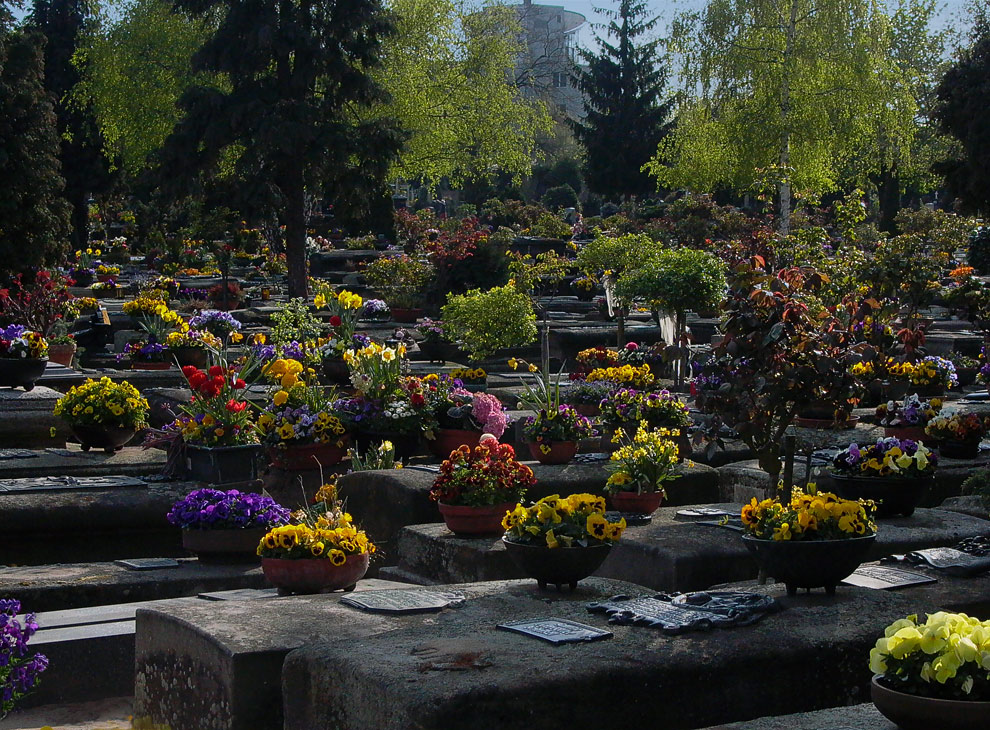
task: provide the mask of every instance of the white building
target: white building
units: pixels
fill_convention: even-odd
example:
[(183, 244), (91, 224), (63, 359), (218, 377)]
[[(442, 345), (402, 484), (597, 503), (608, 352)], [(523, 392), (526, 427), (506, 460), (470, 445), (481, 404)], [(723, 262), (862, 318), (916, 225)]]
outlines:
[(525, 35), (526, 50), (517, 63), (517, 83), (525, 93), (542, 99), (552, 106), (555, 116), (565, 115), (575, 120), (584, 117), (583, 97), (572, 81), (573, 68), (577, 60), (576, 55), (577, 33), (586, 22), (585, 15), (567, 10), (562, 6), (535, 4), (527, 0), (522, 4), (514, 5)]

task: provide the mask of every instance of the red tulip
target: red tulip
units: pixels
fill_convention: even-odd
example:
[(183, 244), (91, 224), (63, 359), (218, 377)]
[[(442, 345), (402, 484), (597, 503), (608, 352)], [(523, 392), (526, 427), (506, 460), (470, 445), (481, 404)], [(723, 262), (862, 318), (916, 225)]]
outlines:
[(338, 327), (341, 325), (342, 321), (341, 317), (336, 315), (330, 317), (329, 321), (332, 327)]

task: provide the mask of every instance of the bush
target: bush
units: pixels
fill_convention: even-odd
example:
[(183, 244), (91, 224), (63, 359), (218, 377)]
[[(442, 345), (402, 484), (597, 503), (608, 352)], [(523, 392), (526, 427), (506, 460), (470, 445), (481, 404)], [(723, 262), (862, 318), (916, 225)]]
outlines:
[(549, 188), (544, 195), (542, 199), (543, 205), (552, 210), (560, 210), (566, 208), (578, 208), (579, 205), (577, 193), (571, 185), (567, 184), (560, 186)]
[(970, 266), (974, 267), (980, 275), (990, 274), (990, 227), (982, 226), (972, 232), (969, 241), (969, 247), (967, 260)]
[(526, 345), (534, 341), (537, 335), (535, 316), (530, 298), (507, 284), (485, 291), (474, 289), (462, 295), (449, 295), (447, 304), (442, 308), (442, 317), (452, 334), (462, 342), (465, 349), (473, 359), (480, 360), (495, 353), (498, 349)]
[(618, 282), (615, 292), (625, 300), (639, 299), (646, 302), (653, 308), (679, 313), (692, 309), (696, 311), (715, 308), (724, 296), (726, 285), (724, 264), (711, 254), (703, 251), (687, 248), (661, 251), (641, 268), (631, 272)]
[(271, 343), (277, 346), (288, 344), (293, 341), (300, 343), (319, 339), (323, 332), (323, 326), (320, 320), (310, 312), (304, 300), (296, 298), (291, 300), (276, 311), (272, 316), (272, 327), (269, 339)]
[(962, 484), (961, 489), (962, 493), (968, 495), (977, 495), (981, 497), (984, 507), (990, 510), (990, 469), (985, 468), (973, 472)]

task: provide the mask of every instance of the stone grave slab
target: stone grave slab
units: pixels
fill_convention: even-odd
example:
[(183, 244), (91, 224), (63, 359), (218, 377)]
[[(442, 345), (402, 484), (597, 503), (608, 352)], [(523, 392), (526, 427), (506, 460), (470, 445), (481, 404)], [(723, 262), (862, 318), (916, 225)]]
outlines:
[[(0, 388), (0, 448), (35, 448), (63, 445), (70, 432), (61, 419), (54, 416), (53, 411), (55, 404), (62, 394), (57, 391), (44, 385), (36, 385), (30, 392), (22, 389)], [(52, 427), (56, 429), (55, 437), (51, 435)]]
[[(678, 507), (661, 507), (649, 524), (629, 527), (595, 575), (629, 582), (659, 591), (697, 591), (716, 585), (756, 577), (756, 565), (736, 533), (729, 529), (677, 519)], [(523, 576), (504, 550), (500, 537), (462, 538), (451, 534), (443, 524), (423, 524), (403, 528), (398, 539), (399, 565), (382, 569), (382, 576), (428, 585), (447, 583), (516, 578)], [(988, 522), (970, 516), (936, 509), (918, 509), (911, 518), (900, 517), (881, 521), (878, 537), (868, 558), (872, 560), (927, 547), (951, 546), (966, 537), (987, 534)], [(707, 506), (738, 514), (741, 504), (722, 503)]]
[[(612, 625), (586, 610), (584, 602), (534, 589), (532, 582), (470, 598), (462, 608), (429, 620), (408, 616), (390, 631), (346, 635), (304, 645), (287, 655), (282, 672), (284, 730), (431, 729), (466, 727), (488, 730), (517, 726), (520, 716), (534, 730), (593, 729), (614, 725), (618, 711), (627, 726), (659, 727), (692, 728), (779, 714), (809, 711), (867, 700), (870, 677), (865, 657), (889, 623), (918, 609), (966, 610), (976, 615), (987, 607), (988, 577), (968, 580), (945, 579), (934, 589), (924, 585), (895, 593), (842, 587), (833, 599), (821, 593), (788, 598), (782, 586), (747, 587), (752, 591), (773, 596), (784, 609), (750, 626), (671, 636), (649, 628)], [(612, 630), (614, 638), (591, 644), (553, 646), (495, 628), (503, 622), (543, 617), (561, 618)], [(773, 677), (788, 677), (788, 682), (770, 681), (767, 673), (753, 668), (773, 666)], [(578, 590), (600, 589), (601, 584), (591, 579)]]
[(705, 730), (897, 730), (897, 726), (884, 717), (870, 701), (862, 704), (772, 717), (766, 717), (748, 721), (719, 725)]
[(5, 480), (53, 475), (78, 477), (119, 475), (126, 476), (142, 476), (160, 473), (165, 461), (165, 452), (157, 450), (145, 450), (138, 446), (128, 446), (109, 455), (101, 450), (82, 451), (77, 444), (69, 444), (64, 448), (55, 447), (35, 450), (19, 450), (29, 455), (21, 458), (4, 458), (0, 451), (0, 483)]

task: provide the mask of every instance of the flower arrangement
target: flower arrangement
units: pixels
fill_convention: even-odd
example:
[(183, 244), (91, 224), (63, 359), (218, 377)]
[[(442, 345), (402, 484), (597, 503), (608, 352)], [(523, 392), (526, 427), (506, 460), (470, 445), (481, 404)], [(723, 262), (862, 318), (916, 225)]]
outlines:
[(874, 380), (877, 376), (873, 361), (864, 360), (853, 364), (850, 368), (850, 374), (854, 376), (858, 381), (865, 383)]
[(111, 279), (104, 282), (96, 282), (91, 287), (91, 292), (96, 295), (103, 294), (112, 294), (116, 292), (117, 288), (115, 280)]
[(184, 498), (175, 502), (166, 517), (169, 523), (182, 529), (219, 529), (272, 527), (288, 524), (291, 512), (267, 496), (235, 490), (224, 491), (210, 488), (193, 490)]
[(571, 287), (576, 291), (586, 294), (594, 292), (598, 286), (597, 282), (591, 277), (584, 275), (580, 275), (571, 281)]
[(605, 381), (588, 382), (577, 380), (563, 390), (561, 395), (562, 401), (570, 405), (598, 407), (602, 401), (610, 396), (617, 388), (616, 384)]
[(913, 394), (905, 397), (902, 402), (890, 401), (877, 407), (875, 414), (879, 424), (885, 427), (901, 427), (910, 426), (923, 427), (938, 414), (942, 407), (942, 400), (935, 398), (928, 400), (921, 400), (918, 395)]
[(647, 430), (647, 423), (642, 421), (631, 439), (619, 428), (614, 439), (622, 445), (612, 453), (605, 468), (610, 474), (605, 489), (610, 493), (625, 491), (641, 493), (666, 493), (662, 484), (680, 477), (673, 472), (678, 460), (678, 447), (671, 437), (679, 435), (679, 431), (664, 429)]
[(597, 369), (604, 369), (620, 366), (618, 353), (603, 346), (581, 350), (576, 357), (576, 366), (570, 375), (571, 379), (581, 379), (591, 372)]
[(98, 276), (117, 277), (121, 274), (121, 269), (117, 266), (101, 264), (95, 267), (95, 271)]
[(464, 445), (454, 451), (442, 464), (430, 492), (430, 499), (450, 505), (465, 506), (484, 506), (518, 502), (536, 482), (532, 469), (516, 460), (513, 448), (507, 444), (499, 444), (495, 437), (484, 438), (474, 449)]
[(449, 376), (454, 380), (458, 380), (466, 385), (470, 384), (473, 385), (482, 383), (487, 379), (487, 374), (485, 370), (481, 368), (456, 368), (450, 371)]
[(541, 410), (536, 416), (527, 417), (524, 422), (523, 433), (529, 442), (538, 444), (540, 451), (546, 455), (550, 452), (552, 444), (562, 442), (572, 442), (593, 436), (595, 432), (589, 419), (577, 413), (573, 407), (562, 404), (557, 407), (556, 411)]
[[(222, 283), (211, 287), (208, 291), (208, 300), (216, 304), (226, 302), (229, 307), (242, 301), (243, 297), (243, 292), (239, 284), (235, 281), (228, 281), (225, 287)], [(203, 269), (204, 274), (207, 269)]]
[(923, 443), (891, 437), (879, 440), (874, 444), (861, 447), (854, 443), (839, 453), (833, 460), (832, 470), (835, 474), (874, 477), (920, 478), (934, 473), (937, 462), (936, 456)]
[(345, 511), (344, 504), (338, 495), (335, 480), (323, 485), (317, 493), (314, 504), (292, 515), (298, 523), (276, 527), (268, 532), (261, 540), (256, 553), (263, 558), (300, 559), (309, 558), (326, 558), (335, 566), (343, 565), (349, 556), (375, 553), (376, 548), (364, 531), (355, 527), (351, 515)]
[(447, 332), (442, 320), (436, 320), (429, 318), (423, 318), (416, 326), (417, 332), (423, 336), (424, 342), (431, 343), (438, 343), (448, 340)]
[(189, 320), (189, 327), (196, 330), (204, 330), (221, 339), (231, 337), (241, 329), (242, 324), (228, 312), (208, 309), (201, 312)]
[(892, 379), (905, 380), (916, 386), (939, 385), (951, 388), (958, 384), (958, 379), (955, 368), (951, 361), (937, 356), (927, 356), (915, 363), (888, 361), (887, 372)]
[(222, 341), (208, 331), (191, 329), (187, 323), (183, 323), (181, 328), (168, 333), (165, 343), (169, 348), (176, 348), (189, 347), (218, 349), (222, 347)]
[(890, 689), (920, 696), (951, 700), (990, 701), (990, 679), (986, 667), (986, 657), (990, 647), (990, 621), (982, 621), (964, 614), (937, 612), (927, 616), (923, 624), (915, 614), (896, 621), (885, 629), (884, 635), (870, 652), (869, 664), (870, 670), (881, 677), (880, 682)]
[(423, 390), (428, 406), (433, 413), (440, 427), (460, 429), (488, 433), (498, 438), (502, 437), (507, 425), (505, 410), (498, 398), (483, 392), (472, 393), (460, 387), (459, 382), (447, 374), (430, 373), (422, 379)]
[(406, 353), (406, 347), (401, 344), (394, 348), (380, 345), (376, 343), (371, 343), (362, 348), (344, 351), (343, 358), (351, 373), (350, 377), (353, 387), (361, 394), (367, 397), (385, 397), (395, 390), (402, 376), (402, 360)]
[(363, 305), (362, 314), (364, 317), (377, 318), (389, 313), (389, 308), (386, 302), (380, 299), (366, 299)]
[(0, 358), (11, 359), (24, 359), (28, 358), (39, 359), (47, 357), (48, 353), (48, 342), (40, 333), (27, 329), (21, 325), (13, 324), (0, 329)]
[(236, 368), (222, 363), (210, 366), (206, 372), (193, 366), (183, 366), (182, 372), (192, 392), (190, 404), (182, 406), (183, 413), (174, 422), (172, 429), (180, 434), (184, 442), (207, 447), (238, 445), (256, 443), (258, 439), (257, 431), (248, 402), (241, 398), (241, 392), (248, 386)]
[(613, 426), (619, 426), (625, 423), (639, 423), (645, 420), (650, 428), (666, 428), (687, 429), (692, 423), (686, 403), (666, 390), (648, 393), (627, 388), (623, 388), (600, 400), (602, 421)]
[(118, 362), (129, 356), (132, 361), (141, 362), (165, 362), (168, 351), (168, 345), (157, 342), (153, 335), (147, 342), (143, 341), (132, 342), (126, 343), (121, 353), (117, 355)]
[(364, 301), (359, 295), (345, 290), (335, 293), (324, 284), (314, 298), (315, 307), (319, 310), (327, 308), (330, 313), (329, 322), (331, 329), (330, 337), (322, 348), (323, 356), (339, 358), (343, 357), (347, 350), (354, 347), (354, 337), (358, 317), (364, 305)]
[(427, 400), (423, 381), (414, 377), (401, 377), (391, 389), (378, 396), (359, 394), (355, 398), (339, 399), (333, 402), (332, 407), (333, 411), (350, 422), (360, 431), (367, 433), (390, 433), (417, 434), (422, 433), (428, 438), (432, 438), (433, 419)]
[(278, 383), (278, 387), (272, 391), (270, 400), (257, 419), (257, 427), (263, 442), (272, 446), (336, 442), (337, 447), (343, 447), (342, 438), (346, 432), (346, 428), (340, 418), (331, 411), (333, 398), (327, 395), (315, 384), (315, 371), (294, 360), (277, 359), (265, 367), (263, 373)]
[(48, 658), (42, 654), (28, 655), (28, 643), (39, 627), (34, 613), (28, 613), (20, 620), (21, 604), (17, 599), (0, 599), (0, 648), (0, 719), (4, 718), (13, 708), (18, 700), (37, 686), (40, 674), (45, 671), (48, 665)]
[(663, 359), (663, 351), (666, 346), (662, 343), (657, 343), (650, 345), (640, 345), (635, 342), (628, 342), (626, 345), (618, 350), (619, 365), (627, 365), (640, 366), (651, 361), (658, 361)]
[(551, 549), (566, 547), (589, 547), (602, 544), (610, 544), (620, 539), (626, 527), (625, 519), (613, 523), (605, 517), (605, 499), (591, 494), (573, 494), (565, 498), (555, 495), (547, 496), (528, 507), (519, 504), (503, 518), (502, 526), (506, 529), (506, 540), (524, 544), (545, 546)]
[(72, 300), (73, 305), (77, 308), (80, 313), (85, 312), (93, 312), (98, 308), (99, 303), (95, 298), (89, 297), (79, 297)]
[(126, 382), (115, 383), (106, 376), (98, 380), (89, 379), (81, 385), (73, 387), (55, 403), (54, 414), (73, 426), (113, 426), (138, 429), (144, 427), (150, 407), (147, 401), (134, 386)]
[(142, 316), (154, 316), (164, 312), (168, 308), (162, 297), (158, 296), (164, 292), (144, 292), (134, 299), (126, 302), (122, 305), (123, 312), (131, 317), (138, 318)]
[(644, 389), (653, 384), (655, 378), (648, 363), (638, 366), (626, 364), (617, 367), (595, 368), (586, 376), (586, 380), (590, 382), (606, 381), (613, 382), (633, 388)]
[(957, 412), (950, 414), (940, 414), (930, 420), (925, 427), (926, 434), (938, 441), (955, 441), (959, 442), (976, 441), (982, 438), (987, 432), (987, 418), (974, 413), (961, 413)]
[(875, 507), (872, 502), (860, 500), (846, 500), (828, 492), (818, 492), (809, 484), (809, 492), (794, 488), (789, 505), (775, 499), (766, 499), (758, 502), (755, 498), (742, 508), (741, 519), (747, 534), (759, 539), (779, 541), (823, 540), (845, 539), (876, 534), (876, 525), (873, 518)]

